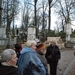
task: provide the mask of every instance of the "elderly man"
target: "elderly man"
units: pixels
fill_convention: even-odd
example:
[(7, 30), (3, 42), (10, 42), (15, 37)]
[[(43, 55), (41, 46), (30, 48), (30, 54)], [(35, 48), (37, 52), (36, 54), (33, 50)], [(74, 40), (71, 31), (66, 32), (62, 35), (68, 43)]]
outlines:
[(60, 58), (60, 54), (59, 47), (57, 46), (55, 41), (50, 42), (52, 43), (47, 47), (46, 55), (45, 55), (48, 63), (50, 66), (50, 75), (57, 75), (57, 68), (58, 62)]
[(0, 75), (18, 75), (17, 72), (17, 68), (16, 64), (18, 59), (15, 51), (11, 49), (7, 49), (3, 51), (1, 56), (0, 69)]

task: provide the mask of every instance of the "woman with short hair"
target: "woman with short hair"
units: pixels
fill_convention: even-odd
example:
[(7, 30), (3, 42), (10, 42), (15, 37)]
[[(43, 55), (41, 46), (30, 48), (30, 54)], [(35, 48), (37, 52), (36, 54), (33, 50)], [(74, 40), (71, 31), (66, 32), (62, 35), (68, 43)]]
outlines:
[(26, 43), (26, 47), (23, 48), (21, 52), (21, 54), (18, 60), (18, 65), (17, 63), (18, 67), (18, 75), (46, 75), (46, 70), (43, 64), (36, 54), (36, 42), (33, 40), (28, 40)]
[(0, 75), (18, 75), (17, 72), (17, 68), (16, 64), (18, 59), (16, 53), (13, 49), (7, 49), (3, 51), (1, 55), (0, 68)]

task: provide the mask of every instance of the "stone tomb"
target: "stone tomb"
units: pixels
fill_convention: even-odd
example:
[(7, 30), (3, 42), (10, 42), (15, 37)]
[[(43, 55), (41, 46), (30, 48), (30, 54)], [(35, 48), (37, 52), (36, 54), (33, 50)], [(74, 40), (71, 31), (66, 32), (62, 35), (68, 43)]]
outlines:
[(59, 37), (47, 37), (47, 41), (45, 43), (46, 47), (47, 46), (51, 44), (51, 41), (55, 41), (57, 45), (58, 45), (60, 49), (63, 48), (64, 48), (64, 44), (61, 38)]

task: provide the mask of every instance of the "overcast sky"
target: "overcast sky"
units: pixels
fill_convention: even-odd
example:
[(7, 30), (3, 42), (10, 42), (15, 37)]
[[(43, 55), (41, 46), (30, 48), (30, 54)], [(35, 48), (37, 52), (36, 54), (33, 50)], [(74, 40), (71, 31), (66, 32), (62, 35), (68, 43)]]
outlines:
[[(51, 16), (51, 28), (53, 31), (56, 27), (55, 20), (56, 22), (57, 18), (55, 14), (54, 15), (54, 11), (52, 7)], [(17, 20), (15, 24), (19, 26), (21, 25), (21, 21), (20, 23), (21, 19), (22, 12), (20, 13), (19, 14), (19, 19)], [(75, 26), (72, 25), (72, 28), (75, 29)], [(20, 0), (22, 2), (25, 0)], [(74, 22), (73, 24), (75, 24)]]
[[(51, 29), (54, 29), (56, 25), (55, 24), (56, 19), (57, 20), (55, 15), (53, 13), (53, 9), (51, 12)], [(15, 22), (15, 26), (16, 24), (18, 28), (21, 24), (21, 18), (22, 12), (18, 14), (20, 15), (18, 17), (20, 18), (16, 21)], [(25, 0), (20, 0), (22, 4), (22, 2)]]

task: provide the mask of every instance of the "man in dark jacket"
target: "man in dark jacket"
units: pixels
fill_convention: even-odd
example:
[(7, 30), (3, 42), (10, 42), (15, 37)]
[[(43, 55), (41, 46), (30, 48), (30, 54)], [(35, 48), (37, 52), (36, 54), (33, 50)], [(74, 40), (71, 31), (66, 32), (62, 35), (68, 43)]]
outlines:
[(57, 68), (58, 62), (60, 58), (60, 53), (59, 48), (53, 40), (51, 43), (52, 44), (48, 46), (47, 49), (45, 56), (50, 67), (50, 75), (57, 75)]
[(17, 73), (17, 69), (18, 67), (16, 65), (18, 59), (16, 53), (13, 49), (7, 49), (5, 50), (1, 53), (1, 55), (0, 68), (0, 75), (19, 75)]

